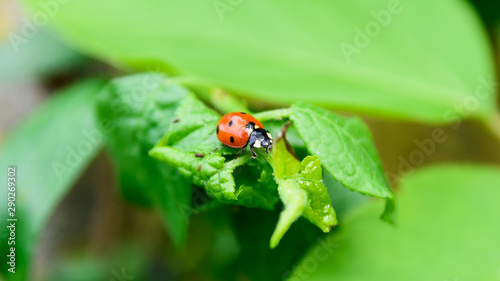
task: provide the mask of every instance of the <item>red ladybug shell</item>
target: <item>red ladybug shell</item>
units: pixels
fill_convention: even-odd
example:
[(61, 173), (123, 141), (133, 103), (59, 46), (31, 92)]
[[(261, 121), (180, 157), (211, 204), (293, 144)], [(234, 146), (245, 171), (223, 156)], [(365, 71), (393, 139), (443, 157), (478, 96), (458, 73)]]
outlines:
[(218, 139), (224, 144), (230, 147), (237, 148), (241, 148), (247, 145), (251, 132), (252, 134), (253, 129), (245, 127), (251, 122), (255, 123), (254, 124), (254, 129), (262, 128), (264, 128), (262, 123), (249, 114), (242, 112), (233, 112), (225, 115), (219, 120), (216, 131)]

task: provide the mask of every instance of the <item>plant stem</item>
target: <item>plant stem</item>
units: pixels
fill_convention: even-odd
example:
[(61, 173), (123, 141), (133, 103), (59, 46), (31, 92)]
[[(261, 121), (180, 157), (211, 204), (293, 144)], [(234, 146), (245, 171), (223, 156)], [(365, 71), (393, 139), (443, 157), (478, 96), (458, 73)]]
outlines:
[(174, 82), (175, 82), (181, 85), (195, 90), (197, 89), (196, 93), (201, 96), (201, 98), (207, 102), (212, 104), (219, 112), (224, 113), (239, 111), (250, 112), (245, 102), (239, 98), (232, 95), (227, 92), (223, 89), (208, 81), (194, 76), (182, 76), (173, 78)]
[[(198, 88), (202, 91), (203, 98), (212, 103), (215, 108), (221, 112), (225, 113), (235, 111), (242, 111), (251, 113), (246, 104), (242, 100), (231, 95), (226, 92), (221, 88), (216, 87), (216, 85), (206, 80), (193, 76), (181, 76), (173, 78), (173, 81), (185, 87)], [(283, 109), (279, 109), (262, 112), (253, 115), (259, 120), (263, 121), (286, 118), (290, 116), (292, 112), (292, 108), (285, 108)]]
[(215, 85), (205, 80), (200, 79), (194, 76), (178, 76), (174, 77), (170, 80), (172, 84), (174, 83), (189, 89), (199, 98), (205, 102), (210, 102), (211, 98), (211, 92), (215, 87)]
[(180, 85), (187, 87), (192, 87), (206, 89), (211, 89), (216, 87), (217, 86), (213, 83), (207, 80), (202, 79), (194, 76), (180, 76), (172, 78), (172, 80)]
[(500, 139), (500, 113), (498, 112), (496, 112), (492, 119), (488, 122), (487, 121), (487, 125), (491, 132), (496, 136), (499, 141)]
[(235, 96), (230, 94), (221, 88), (216, 88), (211, 91), (210, 96), (210, 101), (213, 105), (219, 112), (226, 113), (239, 111), (242, 112), (246, 112), (251, 113), (247, 106), (245, 101)]
[(283, 109), (279, 109), (261, 112), (254, 115), (254, 117), (258, 119), (260, 121), (264, 121), (278, 119), (287, 118), (292, 114), (293, 110), (292, 108), (285, 108)]

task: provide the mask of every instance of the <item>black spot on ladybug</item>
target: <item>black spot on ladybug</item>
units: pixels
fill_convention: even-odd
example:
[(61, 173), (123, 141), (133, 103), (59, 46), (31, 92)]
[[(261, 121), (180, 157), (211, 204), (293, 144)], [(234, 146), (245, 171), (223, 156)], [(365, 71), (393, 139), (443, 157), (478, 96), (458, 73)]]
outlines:
[(219, 134), (219, 126), (217, 126), (216, 131), (217, 134)]
[(233, 143), (234, 143), (234, 138), (232, 135), (230, 138), (230, 142)]
[(180, 121), (180, 119), (178, 118), (176, 118), (172, 120), (172, 123), (176, 123)]
[(246, 114), (248, 113), (242, 112), (239, 113), (242, 114)]
[(205, 154), (201, 153), (195, 153), (195, 157), (200, 157), (201, 158), (205, 156)]
[(231, 120), (228, 124), (228, 125), (230, 128), (233, 124), (233, 120)]

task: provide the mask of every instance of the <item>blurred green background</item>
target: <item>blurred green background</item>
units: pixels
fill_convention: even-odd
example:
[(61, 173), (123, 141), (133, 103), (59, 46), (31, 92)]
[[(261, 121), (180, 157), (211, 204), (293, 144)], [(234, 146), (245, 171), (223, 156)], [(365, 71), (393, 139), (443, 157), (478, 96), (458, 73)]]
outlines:
[[(199, 0), (185, 1), (7, 0), (0, 0), (0, 146), (2, 212), (0, 278), (7, 280), (413, 280), (460, 281), (500, 280), (500, 115), (498, 111), (498, 51), (500, 3), (482, 0), (465, 1), (453, 0), (299, 1)], [(175, 77), (192, 88), (221, 88), (231, 94), (221, 106), (219, 94), (199, 94), (204, 101), (222, 111), (244, 103), (255, 112), (288, 106), (298, 101), (307, 101), (346, 115), (360, 115), (369, 126), (382, 163), (398, 199), (397, 222), (393, 227), (379, 220), (382, 200), (370, 200), (341, 187), (326, 173), (324, 180), (341, 223), (329, 234), (324, 234), (302, 218), (295, 223), (276, 249), (269, 249), (269, 239), (281, 212), (233, 206), (207, 206), (204, 191), (194, 187), (190, 221), (184, 246), (179, 248), (164, 222), (163, 213), (137, 198), (125, 197), (117, 188), (117, 164), (111, 160), (101, 137), (92, 133), (100, 128), (95, 115), (95, 99), (103, 86), (112, 79), (147, 70)], [(7, 170), (8, 165), (18, 166), (16, 253), (16, 274), (7, 271)], [(71, 155), (83, 142), (90, 143), (83, 154)], [(67, 170), (54, 168), (54, 163), (67, 163)]]

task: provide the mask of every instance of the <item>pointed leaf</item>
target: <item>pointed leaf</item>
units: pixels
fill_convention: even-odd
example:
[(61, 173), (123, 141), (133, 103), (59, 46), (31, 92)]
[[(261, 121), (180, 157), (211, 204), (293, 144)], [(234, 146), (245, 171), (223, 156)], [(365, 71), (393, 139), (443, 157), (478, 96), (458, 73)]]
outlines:
[(293, 107), (294, 111), (291, 118), (300, 135), (303, 139), (310, 153), (320, 157), (322, 164), (329, 173), (346, 187), (361, 193), (381, 198), (387, 199), (386, 209), (383, 214), (383, 219), (390, 221), (394, 206), (394, 197), (387, 181), (380, 161), (373, 143), (371, 135), (365, 124), (358, 118), (346, 118), (322, 108), (304, 103), (298, 103)]
[(275, 230), (271, 238), (270, 246), (272, 248), (276, 247), (283, 236), (297, 218), (303, 216), (318, 227), (325, 232), (329, 232), (333, 226), (337, 224), (336, 214), (331, 204), (331, 200), (327, 190), (322, 181), (322, 170), (319, 158), (316, 156), (308, 156), (301, 162), (295, 158), (283, 135), (277, 139), (273, 151), (273, 155), (268, 157), (273, 169), (279, 184), (278, 189), (279, 196), (285, 207), (281, 214)]

